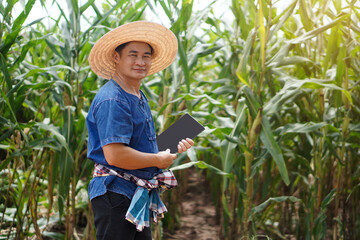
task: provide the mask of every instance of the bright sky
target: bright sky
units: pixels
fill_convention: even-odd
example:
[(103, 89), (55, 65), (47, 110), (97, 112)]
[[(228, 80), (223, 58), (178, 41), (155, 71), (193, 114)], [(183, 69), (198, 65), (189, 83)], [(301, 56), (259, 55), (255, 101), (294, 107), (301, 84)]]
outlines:
[[(52, 4), (53, 0), (45, 0), (47, 5), (45, 10), (41, 5), (41, 1), (37, 0), (35, 4), (30, 13), (29, 17), (27, 18), (26, 23), (30, 23), (33, 21), (43, 17), (51, 16), (55, 17), (59, 15), (60, 11), (56, 3)], [(231, 4), (231, 0), (217, 0), (213, 5), (213, 10), (215, 15), (225, 21), (231, 24), (233, 21), (234, 17), (229, 7)], [(166, 27), (170, 27), (165, 14), (162, 10), (159, 4), (159, 12), (155, 15), (148, 7), (146, 12), (147, 20), (156, 22), (165, 25)], [(288, 6), (288, 5), (294, 1), (284, 0), (277, 0), (273, 1), (279, 12), (280, 12)], [(26, 0), (21, 0), (16, 3), (14, 16), (17, 16), (23, 10)], [(204, 5), (205, 0), (194, 0), (194, 10), (200, 10), (208, 5)], [(60, 5), (65, 13), (67, 13), (67, 0), (57, 0), (56, 2)], [(95, 2), (97, 6), (101, 9), (101, 3), (105, 0), (96, 0)], [(90, 15), (94, 15), (94, 13), (90, 7), (85, 13)], [(78, 0), (80, 6), (89, 0)], [(51, 19), (43, 20), (46, 25), (46, 20), (50, 25), (53, 21)], [(343, 2), (342, 6), (346, 6), (346, 0), (342, 0)], [(360, 1), (357, 1), (355, 5), (360, 7)], [(114, 3), (113, 0), (106, 0)], [(206, 0), (207, 4), (211, 2)]]
[[(36, 1), (34, 6), (31, 11), (25, 23), (30, 23), (33, 21), (43, 17), (52, 16), (57, 16), (61, 13), (55, 2), (52, 6), (51, 3), (54, 1), (46, 1), (47, 7), (46, 5), (46, 10), (42, 7), (40, 1)], [(213, 5), (213, 9), (214, 13), (218, 16), (222, 16), (224, 20), (228, 20), (228, 21), (232, 22), (233, 18), (233, 14), (223, 14), (226, 12), (230, 11), (229, 6), (232, 2), (228, 0), (217, 0)], [(167, 18), (165, 14), (162, 10), (159, 4), (159, 11), (156, 16), (148, 7), (146, 10), (147, 20), (157, 22), (165, 25), (170, 23), (166, 22)], [(24, 7), (23, 8), (24, 1), (18, 1), (15, 6), (15, 17), (22, 11)], [(56, 2), (60, 5), (65, 13), (68, 13), (67, 8), (67, 0), (57, 0)], [(201, 0), (194, 0), (194, 9), (201, 9), (201, 7), (204, 7), (204, 1), (200, 3)], [(98, 0), (94, 2), (101, 10), (101, 4), (103, 0)], [(94, 15), (94, 13), (90, 7), (85, 13), (90, 15)], [(83, 4), (87, 2), (87, 0), (79, 0), (79, 5), (81, 6), (83, 1)], [(48, 19), (49, 23), (53, 20), (49, 20)]]

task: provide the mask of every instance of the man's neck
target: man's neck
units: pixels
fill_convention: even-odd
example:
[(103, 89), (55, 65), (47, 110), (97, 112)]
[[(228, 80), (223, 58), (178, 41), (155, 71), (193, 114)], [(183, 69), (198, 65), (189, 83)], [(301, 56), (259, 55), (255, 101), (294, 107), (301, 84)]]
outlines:
[(133, 79), (129, 80), (131, 79), (126, 80), (119, 75), (120, 74), (116, 74), (113, 76), (113, 80), (117, 82), (125, 91), (138, 97), (141, 98), (140, 90), (141, 80)]

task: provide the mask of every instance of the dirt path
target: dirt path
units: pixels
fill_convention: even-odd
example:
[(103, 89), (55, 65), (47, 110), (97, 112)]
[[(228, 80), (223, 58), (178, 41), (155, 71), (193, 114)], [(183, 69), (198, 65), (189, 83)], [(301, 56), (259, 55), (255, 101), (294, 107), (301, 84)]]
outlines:
[(219, 230), (220, 228), (216, 220), (216, 211), (211, 200), (211, 196), (205, 183), (205, 177), (198, 174), (196, 168), (189, 168), (187, 173), (188, 177), (188, 187), (182, 202), (182, 211), (180, 221), (182, 226), (173, 234), (169, 235), (165, 230), (163, 238), (165, 240), (175, 240), (184, 239), (188, 240), (192, 239), (201, 240), (219, 240)]

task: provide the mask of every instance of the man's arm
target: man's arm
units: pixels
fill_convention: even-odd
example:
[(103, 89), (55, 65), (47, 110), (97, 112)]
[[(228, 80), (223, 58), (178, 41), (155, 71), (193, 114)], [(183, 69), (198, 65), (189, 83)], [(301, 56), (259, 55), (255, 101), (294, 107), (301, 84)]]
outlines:
[[(165, 169), (169, 167), (177, 157), (176, 154), (171, 154), (169, 150), (160, 152), (156, 154), (140, 152), (121, 143), (114, 143), (103, 146), (103, 149), (105, 157), (109, 165), (110, 165), (125, 169), (132, 170), (150, 167), (159, 167), (157, 168)], [(178, 146), (179, 153), (184, 152), (191, 147), (194, 143), (191, 139), (187, 139), (181, 141)]]
[(144, 168), (151, 167), (157, 167), (163, 169), (169, 167), (172, 163), (175, 158), (176, 160), (176, 154), (172, 154), (168, 151), (158, 152), (160, 153), (154, 154), (141, 152), (127, 146), (121, 143), (114, 143), (103, 146), (103, 149), (105, 157), (109, 165), (115, 166), (121, 168), (131, 170)]

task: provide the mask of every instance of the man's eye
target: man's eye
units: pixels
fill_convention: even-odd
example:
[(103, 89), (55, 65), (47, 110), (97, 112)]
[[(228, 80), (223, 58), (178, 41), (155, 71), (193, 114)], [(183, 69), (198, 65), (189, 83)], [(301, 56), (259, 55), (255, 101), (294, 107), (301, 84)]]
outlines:
[(136, 55), (135, 54), (131, 54), (128, 56), (132, 57), (136, 57)]

